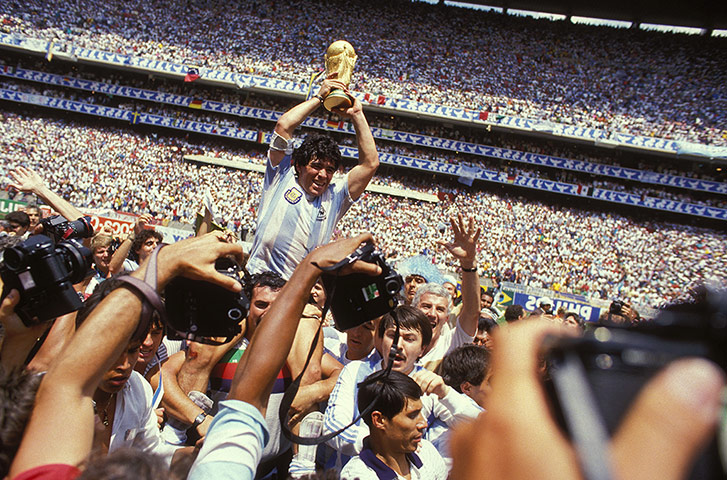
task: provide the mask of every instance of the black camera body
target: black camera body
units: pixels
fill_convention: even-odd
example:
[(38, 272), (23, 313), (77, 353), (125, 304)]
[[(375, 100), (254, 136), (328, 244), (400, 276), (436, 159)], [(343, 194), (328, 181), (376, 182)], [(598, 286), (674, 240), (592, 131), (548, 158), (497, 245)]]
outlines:
[[(244, 270), (234, 261), (228, 258), (219, 258), (214, 265), (217, 271), (238, 281), (244, 289), (240, 293), (235, 293), (212, 283), (180, 277), (173, 278), (165, 288), (165, 300), (168, 324), (184, 339), (210, 344), (218, 344), (225, 343), (241, 332), (240, 322), (246, 318), (250, 307), (250, 301), (245, 293), (245, 281)], [(226, 337), (225, 341), (221, 342), (214, 340), (215, 337)]]
[(0, 271), (4, 284), (2, 295), (3, 299), (13, 288), (20, 292), (20, 300), (15, 310), (25, 325), (30, 326), (41, 323), (74, 311), (81, 307), (83, 302), (72, 286), (86, 278), (91, 271), (92, 255), (90, 250), (82, 245), (78, 240), (70, 239), (56, 244), (46, 235), (34, 235), (16, 246), (5, 250)]
[[(577, 431), (585, 418), (597, 416), (596, 423), (605, 426), (605, 434), (610, 436), (617, 430), (624, 415), (645, 384), (671, 361), (687, 357), (702, 357), (714, 362), (727, 372), (727, 293), (708, 293), (703, 303), (675, 306), (674, 310), (662, 311), (653, 322), (644, 322), (632, 327), (602, 326), (586, 332), (581, 338), (548, 338), (545, 343), (550, 380), (548, 391), (557, 418), (562, 428), (575, 440), (579, 435)], [(721, 461), (715, 437), (694, 465), (690, 479), (726, 479), (725, 464)], [(584, 429), (587, 435), (599, 428)]]
[(63, 240), (67, 240), (73, 238), (89, 238), (93, 236), (94, 230), (90, 222), (90, 217), (86, 216), (80, 218), (74, 221), (69, 221), (65, 218), (59, 215), (45, 218), (39, 222), (43, 227), (43, 234), (47, 236), (57, 243)]
[(366, 274), (355, 274), (340, 276), (333, 272), (324, 272), (322, 279), (324, 287), (328, 296), (333, 296), (330, 300), (330, 308), (333, 315), (336, 328), (340, 331), (344, 331), (379, 317), (393, 310), (398, 304), (397, 295), (404, 283), (401, 276), (387, 264), (383, 255), (380, 251), (376, 250), (373, 244), (367, 243), (362, 245), (346, 259), (347, 265), (358, 260), (378, 265), (382, 271), (380, 275), (374, 277)]

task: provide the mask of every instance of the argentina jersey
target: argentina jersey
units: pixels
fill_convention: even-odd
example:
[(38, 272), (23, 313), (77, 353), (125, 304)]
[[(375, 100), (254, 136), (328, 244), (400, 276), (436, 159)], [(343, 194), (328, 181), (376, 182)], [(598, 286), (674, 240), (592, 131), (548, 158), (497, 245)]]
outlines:
[(289, 279), (296, 267), (311, 250), (318, 246), (329, 242), (335, 226), (353, 203), (348, 190), (348, 175), (329, 185), (325, 192), (316, 198), (308, 195), (298, 183), (291, 162), (291, 156), (286, 156), (277, 167), (273, 167), (269, 159), (267, 163), (262, 194), (258, 210), (257, 228), (246, 269), (252, 274), (270, 271), (280, 274), (285, 280)]

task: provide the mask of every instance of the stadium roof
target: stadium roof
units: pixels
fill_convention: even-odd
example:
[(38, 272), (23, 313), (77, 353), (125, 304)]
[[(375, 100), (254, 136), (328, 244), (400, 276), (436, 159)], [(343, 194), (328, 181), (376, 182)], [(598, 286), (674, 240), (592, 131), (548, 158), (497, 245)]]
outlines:
[(638, 23), (648, 23), (702, 28), (707, 29), (727, 29), (727, 3), (723, 0), (694, 0), (690, 1), (678, 0), (460, 0), (467, 3), (485, 5), (502, 8), (526, 10), (558, 14), (569, 16), (579, 16), (628, 21)]

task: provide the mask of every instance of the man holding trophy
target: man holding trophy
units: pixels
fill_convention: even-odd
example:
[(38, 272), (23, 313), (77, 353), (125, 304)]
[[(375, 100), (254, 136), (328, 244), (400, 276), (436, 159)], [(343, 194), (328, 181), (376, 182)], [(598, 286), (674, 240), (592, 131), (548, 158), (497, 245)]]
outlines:
[[(374, 139), (359, 101), (349, 94), (348, 88), (356, 59), (353, 47), (343, 40), (332, 43), (326, 54), (326, 77), (317, 94), (286, 112), (277, 122), (269, 148), (262, 195), (258, 211), (257, 229), (247, 265), (250, 274), (271, 270), (288, 279), (299, 262), (314, 248), (329, 241), (336, 224), (350, 207), (361, 195), (377, 170), (379, 162)], [(350, 119), (355, 129), (358, 147), (358, 165), (351, 169), (342, 180), (332, 183), (333, 175), (339, 168), (341, 156), (338, 146), (331, 137), (310, 133), (298, 148), (293, 150), (293, 132), (313, 112), (322, 105), (344, 118)]]

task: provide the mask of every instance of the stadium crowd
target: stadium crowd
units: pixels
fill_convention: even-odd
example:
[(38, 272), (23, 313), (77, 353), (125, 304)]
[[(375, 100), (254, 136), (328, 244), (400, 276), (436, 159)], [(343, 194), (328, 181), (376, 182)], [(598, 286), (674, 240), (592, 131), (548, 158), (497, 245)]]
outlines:
[[(384, 252), (394, 260), (424, 253), (430, 255), (440, 266), (454, 267), (432, 242), (450, 215), (458, 210), (475, 217), (485, 232), (486, 242), (481, 242), (481, 272), (496, 281), (505, 280), (603, 298), (626, 296), (637, 304), (656, 306), (670, 299), (690, 278), (725, 279), (721, 260), (727, 252), (727, 242), (723, 233), (693, 227), (655, 223), (643, 224), (618, 215), (591, 213), (571, 208), (554, 207), (537, 202), (508, 198), (475, 189), (432, 185), (430, 179), (408, 175), (395, 178), (377, 175), (372, 183), (429, 193), (450, 192), (454, 200), (429, 203), (366, 192), (340, 223), (336, 235), (349, 236), (363, 230), (375, 233)], [(234, 232), (255, 231), (257, 199), (262, 187), (260, 173), (192, 165), (183, 160), (184, 155), (201, 154), (216, 158), (263, 163), (265, 154), (251, 150), (226, 148), (212, 144), (195, 144), (154, 134), (140, 134), (109, 127), (91, 127), (74, 122), (25, 117), (6, 112), (0, 129), (2, 141), (3, 177), (18, 163), (31, 167), (47, 178), (50, 187), (81, 208), (106, 208), (138, 214), (150, 212), (156, 217), (193, 223), (205, 188), (209, 188), (216, 201), (216, 212)]]
[[(356, 47), (359, 57), (353, 89), (394, 97), (569, 124), (641, 135), (726, 146), (724, 98), (725, 72), (723, 39), (577, 25), (406, 2), (349, 2), (344, 5), (311, 3), (293, 0), (271, 4), (261, 1), (239, 3), (233, 8), (219, 2), (166, 2), (163, 9), (143, 2), (61, 1), (49, 9), (44, 1), (10, 1), (0, 17), (3, 30), (52, 41), (59, 46), (71, 45), (303, 82), (322, 67), (323, 50), (336, 37), (346, 38)], [(698, 67), (700, 75), (690, 73)]]
[[(500, 134), (494, 131), (459, 126), (452, 128), (438, 122), (412, 121), (405, 117), (369, 112), (373, 125), (382, 128), (417, 133), (433, 137), (486, 145), (539, 154), (546, 154), (562, 158), (579, 160), (591, 163), (613, 165), (686, 177), (717, 181), (727, 181), (727, 170), (711, 163), (689, 162), (663, 156), (657, 159), (646, 158), (642, 155), (608, 149), (581, 146), (566, 142), (542, 141), (533, 141), (526, 138)], [(69, 70), (67, 64), (51, 63), (41, 60), (6, 58), (5, 64), (116, 85), (131, 86), (200, 99), (206, 99), (236, 105), (258, 107), (280, 112), (290, 107), (290, 101), (277, 97), (232, 93), (227, 89), (202, 86), (159, 78), (142, 79), (122, 73), (85, 67), (81, 73), (74, 64)], [(90, 103), (115, 106), (120, 100), (98, 92), (86, 93), (55, 87), (6, 79), (8, 88), (34, 92), (43, 89), (49, 96), (62, 91), (65, 98), (70, 95)], [(461, 161), (481, 162), (481, 157), (458, 153), (456, 157), (450, 150), (445, 154), (438, 153), (442, 160), (454, 163)], [(212, 117), (203, 110), (195, 114), (196, 119), (207, 116), (209, 121), (227, 116)], [(330, 114), (316, 112), (311, 116), (330, 120)], [(135, 103), (135, 109), (146, 110), (151, 103)], [(433, 151), (423, 150), (418, 155), (430, 158)], [(217, 120), (221, 124), (229, 124), (229, 120)], [(187, 110), (185, 117), (194, 118)], [(174, 115), (182, 116), (183, 109)]]
[[(146, 133), (5, 112), (0, 120), (1, 174), (9, 194), (35, 197), (36, 204), (6, 214), (0, 243), (2, 290), (0, 329), (0, 475), (14, 480), (155, 479), (341, 478), (345, 480), (581, 478), (582, 466), (628, 478), (676, 478), (689, 471), (716, 473), (721, 446), (702, 448), (715, 433), (721, 413), (724, 369), (704, 358), (681, 359), (665, 366), (643, 385), (612, 440), (582, 427), (570, 441), (559, 428), (554, 410), (557, 401), (566, 422), (591, 407), (561, 400), (575, 393), (573, 371), (559, 366), (559, 355), (542, 355), (546, 337), (568, 349), (584, 337), (608, 349), (610, 334), (644, 342), (651, 322), (721, 318), (724, 294), (693, 283), (722, 277), (725, 235), (705, 230), (654, 224), (639, 225), (621, 217), (505, 198), (474, 189), (435, 187), (440, 202), (414, 202), (364, 191), (379, 169), (379, 154), (360, 101), (338, 110), (354, 127), (359, 154), (355, 164), (343, 174), (340, 149), (333, 137), (311, 133), (294, 147), (294, 132), (341, 82), (327, 77), (314, 96), (290, 108), (277, 121), (265, 155)], [(550, 298), (540, 297), (532, 313), (512, 304), (503, 311), (494, 304), (494, 291), (482, 289), (480, 272), (525, 284), (611, 295), (612, 305), (587, 327), (577, 312), (553, 308)], [(126, 210), (137, 215), (131, 231), (116, 239), (105, 229), (95, 232), (79, 208), (91, 206)], [(193, 238), (162, 245), (163, 235), (149, 227), (158, 216), (190, 219), (201, 207), (203, 214)], [(189, 153), (265, 164), (263, 174), (189, 165), (182, 156)], [(230, 231), (214, 229), (213, 211), (238, 218), (221, 218), (231, 229), (256, 224), (248, 256)], [(641, 319), (635, 301), (686, 298), (688, 302), (671, 302), (664, 318)], [(422, 179), (378, 177), (378, 181), (416, 190)], [(65, 218), (41, 218), (40, 201)], [(721, 351), (719, 341), (705, 335), (699, 342)], [(397, 262), (398, 276), (388, 268), (384, 258)], [(646, 358), (632, 345), (638, 365)]]
[[(679, 188), (669, 188), (661, 186), (624, 181), (618, 182), (608, 178), (564, 169), (547, 168), (501, 159), (484, 158), (474, 155), (422, 147), (383, 140), (379, 140), (378, 145), (379, 151), (393, 153), (405, 156), (455, 164), (460, 164), (519, 175), (575, 184), (588, 188), (599, 188), (630, 193), (645, 197), (651, 197), (720, 208), (727, 208), (727, 200), (724, 195), (689, 192)], [(136, 112), (154, 114), (176, 119), (204, 122), (219, 126), (234, 127), (263, 130), (268, 126), (263, 122), (245, 118), (241, 121), (230, 116), (206, 111), (199, 112), (188, 108), (131, 101), (124, 99), (115, 99), (106, 95), (51, 87), (42, 88), (38, 85), (0, 82), (0, 87), (22, 92), (109, 106)], [(355, 146), (354, 136), (337, 134), (336, 138), (341, 145)], [(305, 134), (313, 130), (305, 129)]]

